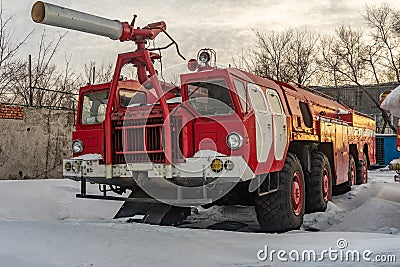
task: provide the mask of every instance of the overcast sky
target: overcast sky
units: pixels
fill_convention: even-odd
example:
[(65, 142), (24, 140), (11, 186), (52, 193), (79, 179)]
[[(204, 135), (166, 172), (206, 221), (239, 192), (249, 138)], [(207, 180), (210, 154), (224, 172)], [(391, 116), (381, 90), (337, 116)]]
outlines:
[[(218, 61), (223, 64), (232, 63), (232, 57), (253, 46), (254, 42), (254, 36), (252, 29), (262, 30), (266, 32), (272, 30), (281, 30), (291, 27), (308, 27), (317, 31), (332, 32), (338, 25), (345, 24), (358, 28), (366, 26), (361, 15), (366, 5), (372, 5), (387, 2), (396, 8), (400, 8), (400, 0), (312, 0), (308, 1), (292, 0), (256, 0), (252, 1), (234, 0), (217, 1), (213, 0), (198, 1), (170, 0), (163, 1), (151, 0), (100, 0), (94, 1), (72, 0), (52, 0), (51, 3), (108, 18), (130, 22), (134, 14), (138, 15), (137, 26), (143, 26), (149, 23), (164, 20), (167, 24), (167, 30), (179, 44), (183, 53), (186, 58), (195, 57), (199, 49), (206, 47), (214, 48), (217, 52)], [(93, 59), (97, 64), (115, 62), (117, 53), (134, 49), (133, 43), (122, 43), (103, 37), (69, 31), (62, 44), (57, 56), (57, 62), (61, 62), (65, 56), (72, 56), (72, 63), (77, 69)], [(12, 26), (15, 30), (15, 38), (21, 38), (30, 31), (35, 30), (32, 37), (21, 52), (21, 57), (31, 53), (35, 56), (41, 31), (46, 28), (47, 37), (49, 41), (65, 31), (57, 28), (35, 24), (30, 17), (30, 10), (35, 1), (29, 0), (3, 0), (3, 7), (5, 15), (13, 15)], [(163, 55), (166, 66), (182, 62), (176, 55), (172, 47)], [(161, 39), (158, 44), (163, 44)]]

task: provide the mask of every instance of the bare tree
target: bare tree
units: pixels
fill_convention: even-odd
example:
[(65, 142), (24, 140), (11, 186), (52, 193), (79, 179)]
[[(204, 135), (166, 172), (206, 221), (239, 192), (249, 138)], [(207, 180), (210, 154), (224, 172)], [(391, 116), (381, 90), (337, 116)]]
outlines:
[[(320, 55), (317, 59), (317, 63), (321, 69), (321, 74), (322, 78), (320, 79), (323, 85), (328, 86), (334, 85), (335, 88), (338, 88), (339, 84), (341, 84), (343, 79), (339, 71), (338, 72), (341, 59), (339, 55), (332, 53), (333, 49), (334, 42), (334, 38), (326, 36), (321, 41)], [(338, 99), (340, 102), (340, 96), (338, 93)]]
[(20, 49), (26, 42), (26, 41), (32, 33), (27, 34), (22, 40), (16, 40), (15, 42), (14, 30), (10, 29), (10, 23), (14, 17), (10, 16), (5, 16), (2, 5), (0, 5), (0, 101), (6, 102), (14, 97), (7, 91), (13, 78), (16, 72), (20, 71), (24, 66), (23, 62), (17, 58), (16, 54)]
[(267, 34), (256, 31), (257, 43), (257, 49), (253, 51), (250, 60), (241, 60), (248, 66), (250, 62), (253, 66), (253, 71), (257, 74), (279, 80), (288, 81), (294, 81), (300, 84), (309, 84), (316, 77), (315, 75), (318, 70), (318, 66), (316, 63), (316, 59), (318, 52), (319, 35), (307, 29), (290, 29), (280, 32), (271, 32)]
[(363, 35), (361, 32), (353, 30), (350, 26), (348, 27), (342, 26), (337, 29), (335, 38), (331, 39), (332, 44), (329, 51), (326, 52), (331, 54), (325, 58), (331, 59), (333, 58), (337, 60), (337, 64), (333, 65), (331, 61), (326, 64), (333, 68), (345, 78), (345, 81), (353, 83), (367, 95), (378, 109), (381, 111), (385, 124), (389, 125), (392, 130), (396, 133), (396, 129), (391, 122), (390, 117), (385, 110), (381, 108), (377, 100), (373, 96), (362, 84), (365, 79), (365, 74), (369, 66), (367, 61), (365, 59), (370, 53), (369, 47), (365, 43), (362, 37)]
[(319, 70), (315, 60), (317, 56), (318, 52), (318, 47), (319, 35), (306, 29), (293, 29), (292, 32), (292, 39), (290, 40), (288, 54), (286, 58), (287, 62), (289, 66), (288, 72), (289, 78), (296, 81), (298, 83), (303, 85), (308, 83), (315, 77), (315, 73)]
[(32, 97), (34, 106), (59, 107), (67, 107), (72, 108), (75, 101), (74, 93), (76, 92), (79, 86), (78, 77), (72, 70), (70, 62), (72, 58), (65, 58), (64, 68), (62, 70), (54, 64), (54, 58), (60, 46), (60, 44), (65, 35), (62, 35), (57, 38), (47, 42), (45, 31), (42, 34), (37, 55), (32, 63), (31, 85), (30, 80), (28, 67), (29, 63), (27, 59), (22, 61), (24, 67), (15, 72), (11, 83), (12, 85), (8, 91), (14, 94), (13, 103), (29, 105), (31, 88), (33, 93)]
[(242, 48), (241, 54), (232, 57), (233, 66), (234, 66), (239, 69), (242, 69), (249, 72), (256, 72), (257, 67), (257, 62), (256, 62), (258, 59), (256, 55), (257, 52), (255, 50), (251, 49), (246, 50)]
[(84, 74), (82, 83), (90, 83), (88, 84), (97, 83), (102, 83), (109, 82), (112, 80), (114, 72), (114, 68), (113, 64), (109, 63), (107, 64), (103, 63), (99, 66), (97, 67), (95, 61), (91, 61), (87, 64), (85, 64), (84, 69)]
[(334, 45), (330, 48), (332, 48), (332, 54), (340, 59), (338, 71), (345, 77), (350, 81), (357, 84), (365, 77), (366, 63), (363, 59), (366, 51), (366, 47), (364, 42), (362, 38), (362, 33), (358, 31), (354, 30), (350, 27), (340, 26), (336, 31), (336, 39), (334, 39)]
[(383, 79), (382, 76), (388, 76), (386, 74), (382, 75), (383, 69), (381, 68), (382, 64), (383, 56), (383, 48), (382, 44), (375, 39), (371, 44), (366, 44), (365, 47), (365, 56), (364, 54), (363, 59), (366, 63), (370, 67), (366, 69), (373, 75), (374, 82), (378, 85), (380, 84)]
[(89, 63), (84, 65), (84, 70), (82, 78), (83, 79), (82, 81), (83, 85), (86, 81), (87, 84), (92, 84), (93, 82), (93, 77), (95, 76), (93, 72), (95, 72), (95, 61), (90, 61)]
[(337, 88), (337, 99), (342, 102), (347, 102), (340, 94), (340, 86), (354, 84), (370, 99), (374, 106), (380, 110), (386, 125), (390, 126), (392, 130), (397, 131), (391, 122), (389, 114), (380, 108), (378, 101), (373, 95), (363, 84), (380, 84), (384, 82), (391, 82), (395, 80), (400, 83), (400, 11), (393, 8), (386, 3), (379, 6), (367, 7), (364, 15), (370, 30), (360, 31), (344, 26), (339, 27), (332, 36), (326, 35), (320, 37), (311, 31), (303, 29), (291, 29), (280, 32), (263, 33), (259, 31), (255, 32), (257, 40), (257, 47), (246, 58), (242, 57), (239, 61), (242, 66), (250, 66), (250, 70), (259, 75), (279, 80), (288, 81), (292, 80), (300, 84), (306, 84), (315, 83), (327, 86), (333, 86)]
[(400, 34), (400, 10), (394, 10), (394, 14), (393, 16), (394, 18), (392, 22), (392, 26), (395, 32), (398, 32), (396, 33)]
[(64, 69), (59, 73), (55, 76), (53, 86), (57, 92), (53, 92), (48, 98), (53, 100), (52, 105), (56, 107), (65, 107), (74, 108), (77, 100), (75, 96), (76, 92), (77, 93), (80, 86), (80, 82), (79, 81), (80, 75), (76, 75), (71, 66), (71, 57), (65, 57), (65, 62)]
[(367, 21), (369, 25), (373, 30), (372, 34), (374, 39), (381, 43), (385, 49), (385, 53), (384, 57), (386, 60), (385, 68), (386, 67), (392, 70), (397, 81), (400, 83), (400, 53), (399, 55), (400, 43), (399, 36), (396, 32), (396, 28), (399, 24), (398, 17), (399, 12), (391, 7), (386, 3), (379, 6), (367, 6), (365, 12), (364, 17)]
[(257, 50), (254, 51), (254, 61), (256, 65), (254, 67), (254, 72), (259, 75), (279, 80), (287, 80), (288, 74), (288, 66), (286, 58), (287, 56), (291, 38), (293, 34), (292, 30), (287, 30), (282, 32), (277, 32), (273, 31), (268, 34), (263, 33), (259, 31), (256, 31), (255, 34), (257, 38)]

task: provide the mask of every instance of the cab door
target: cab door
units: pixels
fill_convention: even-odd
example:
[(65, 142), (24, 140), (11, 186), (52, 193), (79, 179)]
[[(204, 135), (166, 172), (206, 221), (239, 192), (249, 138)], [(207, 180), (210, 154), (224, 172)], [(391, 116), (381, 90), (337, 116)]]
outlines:
[(272, 139), (272, 115), (267, 104), (265, 96), (261, 88), (257, 85), (253, 84), (249, 84), (248, 87), (249, 96), (252, 106), (254, 110), (256, 127), (256, 139), (257, 159), (260, 164), (266, 162), (271, 149), (273, 140)]
[(282, 160), (283, 158), (288, 139), (287, 136), (287, 127), (286, 116), (283, 110), (282, 104), (279, 96), (276, 91), (271, 89), (266, 90), (267, 99), (271, 109), (273, 118), (274, 143), (274, 151), (275, 159), (278, 161)]

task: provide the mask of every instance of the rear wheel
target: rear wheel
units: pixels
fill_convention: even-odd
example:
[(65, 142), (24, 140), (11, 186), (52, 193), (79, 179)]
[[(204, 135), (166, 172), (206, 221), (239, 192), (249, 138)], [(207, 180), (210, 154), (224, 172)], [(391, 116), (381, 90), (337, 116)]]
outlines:
[(319, 151), (312, 152), (311, 173), (306, 179), (306, 212), (310, 213), (313, 212), (326, 211), (328, 201), (331, 199), (332, 191), (332, 180), (331, 169), (329, 161), (327, 157), (323, 152)]
[(269, 232), (282, 232), (294, 229), (299, 229), (303, 221), (305, 206), (305, 195), (304, 176), (301, 165), (297, 157), (293, 153), (288, 153), (285, 162), (283, 169), (279, 172), (279, 191), (263, 196), (255, 196), (255, 208), (258, 221), (264, 231)]
[(363, 153), (363, 159), (357, 162), (356, 182), (358, 184), (364, 184), (368, 182), (368, 166), (367, 157), (365, 153)]

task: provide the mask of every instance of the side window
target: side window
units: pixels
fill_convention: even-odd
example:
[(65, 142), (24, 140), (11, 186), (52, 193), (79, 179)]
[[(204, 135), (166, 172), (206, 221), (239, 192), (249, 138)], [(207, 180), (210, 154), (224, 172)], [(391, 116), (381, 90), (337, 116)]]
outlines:
[(276, 93), (268, 92), (267, 93), (268, 102), (269, 102), (273, 113), (280, 115), (283, 114), (283, 109), (279, 97)]
[(269, 112), (269, 110), (265, 101), (265, 99), (262, 91), (258, 89), (258, 86), (253, 85), (249, 85), (248, 89), (249, 91), (250, 97), (252, 104), (253, 108), (257, 111), (265, 112)]
[(90, 91), (83, 96), (82, 111), (82, 116), (81, 118), (82, 124), (88, 125), (93, 124), (98, 124), (103, 122), (105, 118), (106, 109), (109, 95), (109, 91)]
[(234, 80), (234, 84), (236, 88), (237, 93), (240, 99), (240, 101), (242, 108), (243, 112), (246, 113), (249, 107), (248, 108), (247, 97), (247, 92), (245, 86), (245, 85), (242, 81), (235, 79)]
[(313, 120), (312, 115), (309, 108), (308, 104), (304, 102), (299, 102), (300, 107), (304, 123), (306, 127), (311, 128), (313, 127)]

